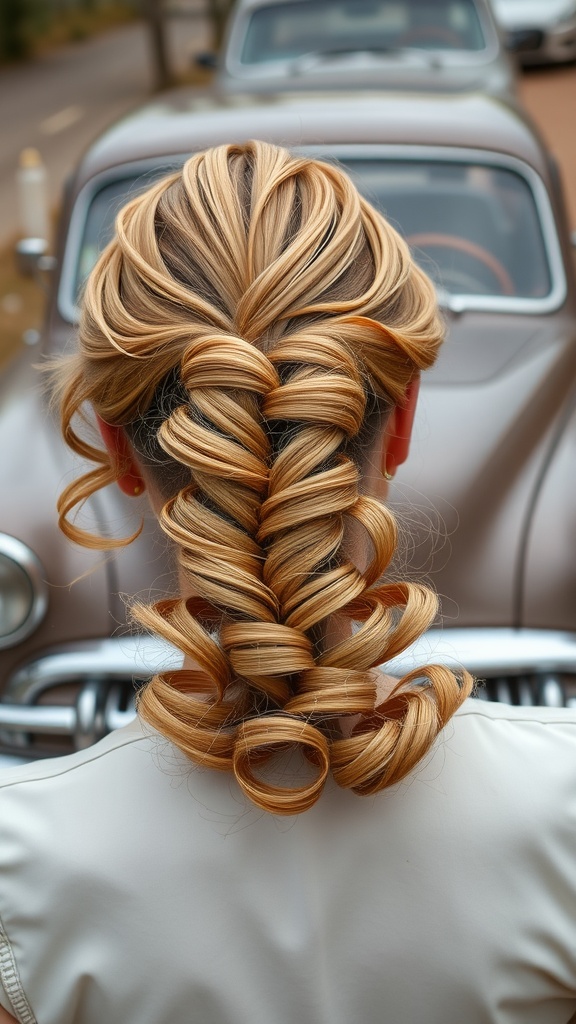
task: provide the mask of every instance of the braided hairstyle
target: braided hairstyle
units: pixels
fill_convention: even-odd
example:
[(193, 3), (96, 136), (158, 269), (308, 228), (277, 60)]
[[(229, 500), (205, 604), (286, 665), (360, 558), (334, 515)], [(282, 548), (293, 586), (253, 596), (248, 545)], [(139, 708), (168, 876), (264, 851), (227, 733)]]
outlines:
[[(59, 502), (61, 528), (73, 541), (108, 548), (112, 542), (88, 535), (69, 520), (70, 510), (120, 475), (107, 454), (89, 445), (70, 425), (87, 401), (108, 424), (123, 426), (164, 497), (159, 525), (176, 547), (184, 587), (181, 597), (134, 607), (136, 621), (178, 647), (196, 666), (155, 676), (139, 696), (139, 714), (201, 766), (232, 772), (251, 801), (273, 813), (294, 814), (312, 806), (328, 777), (359, 794), (372, 794), (402, 779), (425, 755), (438, 733), (470, 692), (472, 680), (435, 665), (404, 676), (381, 705), (376, 700), (377, 666), (398, 654), (430, 625), (438, 608), (434, 595), (423, 585), (382, 579), (397, 545), (392, 512), (362, 490), (363, 452), (394, 405), (402, 402), (413, 377), (434, 362), (443, 334), (432, 286), (397, 233), (358, 193), (347, 175), (334, 166), (255, 141), (214, 148), (191, 157), (182, 168), (127, 204), (118, 216), (115, 236), (88, 279), (83, 305), (79, 351), (62, 370), (61, 412), (64, 437), (74, 450), (97, 466), (66, 489)], [(268, 761), (295, 746), (303, 751), (310, 770), (292, 785), (276, 784)], [(348, 540), (351, 532), (364, 534), (372, 555), (364, 569), (357, 566)]]

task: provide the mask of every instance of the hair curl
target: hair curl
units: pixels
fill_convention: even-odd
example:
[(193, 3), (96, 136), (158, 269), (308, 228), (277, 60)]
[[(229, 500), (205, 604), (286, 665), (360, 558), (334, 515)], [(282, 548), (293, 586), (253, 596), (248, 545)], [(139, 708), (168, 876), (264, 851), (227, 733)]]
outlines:
[[(376, 707), (376, 667), (399, 653), (429, 626), (438, 608), (435, 596), (423, 585), (383, 580), (397, 541), (393, 516), (387, 508), (362, 492), (362, 446), (394, 404), (401, 402), (413, 377), (434, 362), (443, 334), (432, 286), (397, 233), (359, 194), (341, 169), (261, 142), (217, 147), (191, 157), (182, 168), (127, 204), (118, 216), (115, 235), (88, 280), (83, 303), (79, 353), (62, 370), (61, 412), (64, 437), (73, 450), (96, 463), (96, 468), (65, 489), (59, 503), (61, 528), (73, 541), (108, 548), (111, 541), (91, 537), (67, 519), (72, 509), (119, 474), (106, 454), (86, 443), (71, 424), (86, 402), (109, 424), (123, 425), (166, 496), (159, 523), (176, 548), (190, 595), (133, 608), (137, 622), (179, 647), (198, 667), (155, 676), (139, 696), (139, 713), (199, 764), (234, 773), (242, 789), (258, 805), (274, 813), (294, 814), (314, 804), (330, 771), (338, 784), (361, 794), (374, 793), (402, 779), (427, 752), (438, 733), (471, 690), (471, 679), (435, 665), (403, 677), (385, 701)], [(295, 786), (274, 785), (264, 768), (275, 752), (300, 747), (314, 770), (312, 779)], [(365, 532), (373, 554), (362, 572), (347, 551), (345, 532), (352, 521)], [(330, 647), (327, 623), (335, 617), (355, 625)], [(351, 728), (339, 728), (350, 715)]]

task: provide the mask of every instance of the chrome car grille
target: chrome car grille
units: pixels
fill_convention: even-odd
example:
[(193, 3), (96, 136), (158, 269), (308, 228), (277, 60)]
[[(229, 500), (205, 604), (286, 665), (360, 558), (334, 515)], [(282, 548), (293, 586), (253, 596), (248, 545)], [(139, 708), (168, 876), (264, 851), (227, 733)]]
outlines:
[(123, 636), (54, 647), (19, 668), (7, 681), (0, 702), (0, 753), (32, 758), (62, 754), (90, 746), (109, 732), (129, 723), (135, 717), (135, 699), (138, 688), (157, 671), (180, 666), (181, 654), (157, 640), (141, 636)]
[(545, 37), (544, 32), (538, 29), (529, 28), (509, 30), (506, 34), (506, 42), (508, 47), (514, 52), (521, 52), (528, 49), (532, 52), (536, 52), (543, 47)]
[(520, 706), (576, 707), (576, 675), (567, 673), (551, 672), (543, 672), (529, 675), (502, 677), (487, 679), (479, 686), (475, 695), (481, 699)]
[[(8, 679), (0, 704), (0, 753), (13, 754), (28, 759), (70, 752), (90, 746), (112, 730), (129, 723), (135, 716), (134, 702), (137, 690), (154, 672), (179, 667), (181, 654), (155, 638), (137, 636), (124, 636), (54, 648), (24, 665)], [(424, 664), (439, 663), (455, 667), (465, 664), (478, 680), (476, 698), (521, 706), (576, 707), (576, 634), (542, 630), (476, 629), (431, 630), (403, 654), (384, 666), (387, 672), (399, 676)]]

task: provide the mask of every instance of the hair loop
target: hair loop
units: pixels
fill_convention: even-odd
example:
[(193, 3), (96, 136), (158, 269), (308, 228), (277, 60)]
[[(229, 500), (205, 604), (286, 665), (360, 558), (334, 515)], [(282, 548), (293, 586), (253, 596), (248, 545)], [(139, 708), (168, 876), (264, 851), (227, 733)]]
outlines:
[(305, 331), (296, 331), (278, 340), (269, 354), (270, 362), (274, 365), (282, 364), (295, 366), (313, 366), (335, 371), (359, 384), (363, 383), (360, 368), (354, 353), (354, 348), (345, 344), (345, 331), (341, 325), (347, 322), (335, 317), (329, 332), (325, 324), (319, 323), (310, 324)]
[(343, 671), (337, 668), (315, 667), (301, 673), (297, 683), (297, 693), (286, 703), (284, 711), (308, 717), (316, 715), (323, 717), (327, 715), (338, 717), (349, 715), (370, 715), (374, 710), (376, 695), (376, 682), (374, 678), (372, 688), (367, 683), (366, 672)]
[[(243, 791), (257, 806), (277, 814), (294, 814), (301, 813), (311, 807), (317, 800), (325, 784), (330, 768), (329, 746), (326, 737), (314, 727), (298, 719), (285, 716), (270, 715), (244, 722), (238, 729), (234, 751), (233, 764), (235, 775)], [(291, 748), (305, 752), (308, 762), (317, 768), (317, 777), (308, 784), (297, 786), (274, 785), (256, 773), (255, 768), (262, 770), (276, 754), (284, 754)]]
[(311, 641), (308, 637), (295, 629), (275, 623), (235, 623), (224, 626), (221, 631), (221, 641), (223, 648), (227, 651), (234, 669), (241, 675), (249, 678), (263, 674), (276, 675), (287, 675), (299, 673), (315, 666)]
[(259, 459), (236, 442), (224, 437), (219, 437), (219, 445), (215, 445), (214, 431), (196, 422), (185, 407), (178, 407), (160, 427), (158, 439), (164, 451), (176, 461), (196, 471), (215, 477), (239, 482), (252, 489), (262, 493), (266, 490), (268, 479), (266, 468)]
[(181, 362), (181, 375), (183, 383), (190, 392), (199, 388), (244, 389), (262, 396), (280, 385), (278, 374), (267, 357), (252, 344), (237, 336), (221, 333), (213, 333), (196, 339), (183, 354)]
[(319, 423), (332, 426), (335, 422), (346, 436), (353, 437), (357, 434), (362, 426), (366, 401), (364, 390), (359, 383), (342, 375), (325, 371), (307, 372), (295, 372), (291, 380), (282, 386), (269, 392), (264, 401), (263, 408), (264, 415), (270, 420), (292, 421), (300, 423)]

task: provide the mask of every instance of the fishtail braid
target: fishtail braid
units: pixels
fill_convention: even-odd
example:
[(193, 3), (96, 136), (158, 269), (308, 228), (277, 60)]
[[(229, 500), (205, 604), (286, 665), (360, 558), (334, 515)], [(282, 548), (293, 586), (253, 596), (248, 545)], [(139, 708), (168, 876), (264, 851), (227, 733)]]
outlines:
[[(405, 676), (379, 704), (377, 667), (402, 651), (428, 627), (438, 611), (436, 597), (424, 586), (385, 578), (398, 539), (391, 510), (364, 492), (364, 452), (394, 405), (402, 402), (415, 375), (433, 363), (444, 334), (431, 285), (391, 226), (363, 199), (341, 169), (262, 143), (218, 147), (190, 158), (182, 169), (128, 204), (119, 216), (116, 235), (89, 279), (83, 310), (80, 353), (61, 374), (62, 427), (69, 445), (98, 465), (61, 495), (61, 522), (69, 537), (96, 545), (67, 518), (74, 507), (117, 474), (108, 457), (77, 434), (70, 422), (88, 401), (108, 424), (124, 425), (145, 467), (165, 497), (158, 521), (178, 552), (182, 596), (133, 610), (137, 620), (181, 649), (193, 667), (156, 676), (139, 695), (139, 712), (197, 763), (232, 772), (249, 798), (272, 813), (294, 814), (314, 804), (331, 772), (337, 784), (361, 794), (374, 793), (402, 779), (423, 758), (440, 731), (471, 690), (472, 680), (435, 665)], [(274, 754), (292, 747), (301, 749), (313, 773), (292, 786), (274, 784), (268, 768)], [(371, 555), (361, 569), (351, 538), (361, 534)]]

